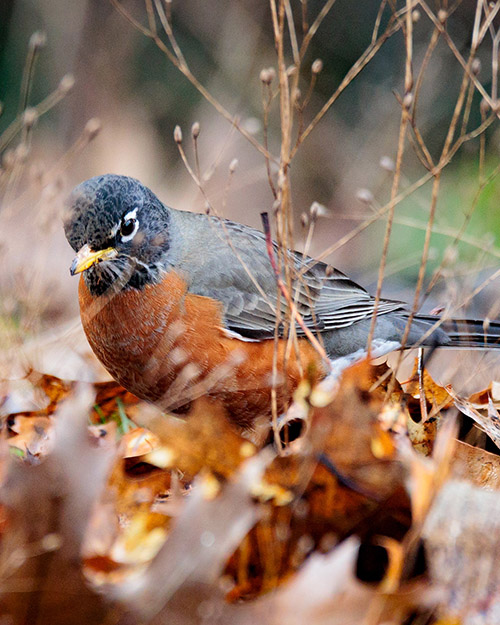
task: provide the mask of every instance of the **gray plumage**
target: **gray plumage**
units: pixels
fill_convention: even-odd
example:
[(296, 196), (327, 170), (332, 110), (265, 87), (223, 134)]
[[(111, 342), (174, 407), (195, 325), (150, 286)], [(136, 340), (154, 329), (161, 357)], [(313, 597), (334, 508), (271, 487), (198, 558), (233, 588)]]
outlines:
[[(98, 296), (115, 288), (144, 288), (146, 284), (160, 281), (164, 271), (174, 270), (185, 278), (189, 292), (213, 298), (222, 302), (226, 327), (242, 337), (260, 340), (272, 338), (275, 331), (277, 306), (285, 319), (287, 304), (278, 294), (275, 275), (267, 253), (265, 237), (258, 230), (212, 216), (179, 211), (165, 206), (154, 194), (137, 180), (122, 176), (106, 175), (90, 179), (77, 187), (69, 198), (65, 227), (68, 240), (76, 252), (86, 243), (95, 251), (113, 245), (119, 253), (115, 259), (96, 264), (83, 274), (91, 293)], [(333, 358), (356, 352), (366, 346), (375, 300), (369, 293), (338, 270), (328, 271), (327, 265), (295, 252), (288, 252), (293, 274), (293, 295), (307, 326), (315, 332), (320, 333), (328, 355)], [(490, 325), (488, 339), (481, 330), (480, 321), (455, 321), (451, 336), (441, 329), (436, 329), (423, 343), (427, 345), (458, 345), (465, 339), (475, 346), (482, 345), (488, 340), (496, 344), (500, 333), (498, 324)], [(389, 341), (400, 342), (410, 313), (404, 303), (390, 300), (381, 300), (377, 309), (378, 316), (374, 338)], [(416, 315), (408, 339), (408, 345), (415, 344), (439, 318)], [(138, 225), (137, 233), (130, 241), (122, 235), (124, 218), (135, 209)]]

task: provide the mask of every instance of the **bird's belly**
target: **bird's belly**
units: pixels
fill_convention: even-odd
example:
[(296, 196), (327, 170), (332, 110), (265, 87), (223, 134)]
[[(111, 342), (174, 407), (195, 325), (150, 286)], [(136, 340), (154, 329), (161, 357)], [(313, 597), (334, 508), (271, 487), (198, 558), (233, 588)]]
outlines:
[(315, 351), (305, 339), (299, 340), (299, 354), (292, 350), (284, 368), (286, 341), (280, 341), (276, 347), (272, 340), (248, 343), (226, 336), (222, 329), (223, 324), (221, 304), (213, 299), (187, 293), (186, 285), (178, 275), (171, 271), (159, 285), (147, 285), (142, 291), (130, 289), (111, 296), (92, 297), (82, 279), (80, 283), (79, 296), (83, 327), (93, 351), (113, 377), (128, 390), (141, 398), (158, 403), (166, 409), (176, 409), (203, 395), (209, 395), (220, 399), (236, 421), (246, 425), (259, 416), (270, 413), (274, 353), (277, 348), (277, 364), (275, 380), (280, 410), (285, 407), (304, 371), (312, 368), (318, 378), (326, 373), (320, 359)]

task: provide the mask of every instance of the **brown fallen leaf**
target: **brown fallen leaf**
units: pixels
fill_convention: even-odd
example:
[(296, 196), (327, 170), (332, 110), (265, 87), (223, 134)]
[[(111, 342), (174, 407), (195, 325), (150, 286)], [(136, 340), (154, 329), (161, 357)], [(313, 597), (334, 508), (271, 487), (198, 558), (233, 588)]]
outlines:
[(408, 436), (415, 450), (425, 456), (431, 455), (434, 445), (438, 428), (438, 416), (431, 417), (424, 421), (423, 420), (415, 421), (410, 414), (408, 414), (407, 423), (407, 428)]
[(500, 490), (500, 456), (488, 452), (483, 449), (469, 445), (461, 441), (457, 440), (452, 465), (452, 474), (457, 479), (466, 480), (476, 485), (489, 490)]
[(136, 420), (152, 431), (159, 437), (161, 444), (157, 449), (146, 456), (145, 460), (163, 468), (176, 468), (182, 473), (192, 477), (203, 470), (223, 479), (231, 477), (244, 461), (256, 453), (256, 447), (233, 428), (221, 406), (209, 400), (202, 399), (193, 403), (192, 410), (182, 420), (176, 417), (161, 415), (143, 420), (141, 413), (136, 416)]
[[(426, 400), (432, 409), (439, 410), (445, 409), (453, 406), (453, 399), (446, 388), (440, 386), (433, 380), (428, 371), (424, 369), (423, 374), (423, 388)], [(415, 398), (420, 398), (421, 386), (419, 382), (418, 359), (415, 359), (414, 367), (409, 381), (405, 386), (405, 392)]]
[(488, 387), (469, 396), (468, 400), (474, 407), (479, 409), (487, 406), (491, 399), (495, 406), (500, 406), (500, 382), (492, 381)]
[(45, 456), (51, 451), (54, 445), (54, 433), (53, 422), (51, 417), (40, 416), (30, 417), (19, 415), (10, 420), (10, 429), (17, 434), (9, 438), (8, 443), (10, 448), (19, 450), (21, 457), (27, 454), (34, 456)]
[(171, 492), (172, 480), (171, 473), (142, 463), (133, 465), (128, 468), (120, 450), (105, 487), (95, 504), (82, 548), (85, 576), (96, 585), (122, 583), (124, 579), (152, 560), (165, 541), (170, 523), (172, 518), (154, 509), (155, 502), (161, 497), (167, 497)]
[(144, 455), (150, 453), (160, 445), (160, 441), (159, 437), (149, 430), (145, 428), (139, 427), (132, 430), (123, 435), (120, 441), (120, 453), (123, 458), (131, 458)]

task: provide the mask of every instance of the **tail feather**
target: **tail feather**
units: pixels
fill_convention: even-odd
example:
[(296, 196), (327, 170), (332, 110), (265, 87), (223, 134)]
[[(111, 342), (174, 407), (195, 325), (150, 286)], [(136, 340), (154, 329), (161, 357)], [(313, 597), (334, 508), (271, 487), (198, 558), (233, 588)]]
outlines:
[[(473, 348), (500, 348), (500, 321), (464, 319), (444, 319), (440, 326), (450, 340), (445, 345), (450, 347)], [(416, 319), (434, 324), (440, 321), (438, 317), (427, 315), (417, 315)]]

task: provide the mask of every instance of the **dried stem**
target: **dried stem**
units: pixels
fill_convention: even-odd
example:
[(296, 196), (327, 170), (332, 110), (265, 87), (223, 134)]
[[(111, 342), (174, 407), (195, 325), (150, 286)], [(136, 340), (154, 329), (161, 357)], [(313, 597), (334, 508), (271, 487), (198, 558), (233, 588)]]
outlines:
[(325, 360), (325, 364), (330, 362), (324, 349), (310, 330), (306, 325), (303, 319), (290, 296), (289, 292), (283, 281), (274, 255), (274, 251), (269, 222), (268, 214), (264, 212), (261, 215), (266, 241), (268, 255), (275, 275), (278, 287), (288, 304), (293, 320), (300, 326), (304, 333), (318, 353)]
[(411, 0), (407, 0), (406, 25), (405, 31), (406, 53), (405, 76), (405, 94), (403, 98), (403, 102), (399, 134), (398, 147), (395, 169), (391, 191), (391, 199), (389, 207), (381, 261), (380, 261), (377, 285), (374, 306), (367, 343), (367, 350), (370, 354), (372, 341), (375, 329), (377, 313), (380, 300), (388, 251), (389, 244), (393, 223), (395, 207), (395, 200), (399, 187), (406, 131), (410, 115), (410, 108), (412, 100), (413, 74), (412, 66), (413, 40), (411, 5)]

